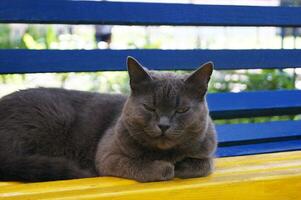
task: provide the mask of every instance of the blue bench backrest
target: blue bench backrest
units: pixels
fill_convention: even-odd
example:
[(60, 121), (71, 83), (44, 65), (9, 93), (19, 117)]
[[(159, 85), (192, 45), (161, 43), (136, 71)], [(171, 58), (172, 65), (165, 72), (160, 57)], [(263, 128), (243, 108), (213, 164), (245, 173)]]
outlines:
[[(54, 24), (102, 24), (125, 25), (157, 25), (198, 26), (260, 26), (297, 27), (301, 26), (301, 7), (262, 7), (240, 6), (218, 6), (183, 4), (134, 3), (84, 1), (50, 0), (37, 1), (31, 0), (0, 0), (0, 23), (31, 23)], [(0, 73), (68, 72), (81, 72), (125, 70), (125, 58), (129, 55), (136, 57), (147, 67), (158, 70), (173, 70), (177, 69), (186, 70), (194, 69), (201, 63), (210, 60), (214, 61), (216, 70), (241, 69), (280, 69), (301, 67), (301, 50), (296, 49), (290, 50), (256, 50), (252, 49), (246, 50), (166, 50), (150, 49), (128, 50), (35, 50), (13, 49), (1, 49), (0, 54)], [(219, 136), (219, 142), (218, 156), (228, 156), (301, 149), (301, 121), (288, 121), (286, 122), (274, 122), (259, 124), (247, 124), (225, 125), (218, 126)], [(297, 90), (289, 91), (268, 91), (212, 94), (208, 95), (208, 101), (212, 117), (216, 119), (225, 119), (245, 117), (299, 114), (301, 113), (301, 91)]]

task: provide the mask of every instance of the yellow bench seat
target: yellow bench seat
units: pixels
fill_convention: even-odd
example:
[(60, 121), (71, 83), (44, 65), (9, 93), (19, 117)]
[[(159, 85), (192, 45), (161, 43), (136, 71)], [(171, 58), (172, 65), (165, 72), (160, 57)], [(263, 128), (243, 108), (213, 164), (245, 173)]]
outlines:
[(31, 199), (100, 199), (114, 199), (118, 200), (129, 199), (143, 200), (152, 199), (166, 199), (179, 200), (186, 199), (193, 200), (208, 199), (213, 200), (220, 199), (225, 200), (229, 199), (233, 200), (240, 199), (252, 200), (257, 199), (272, 200), (279, 199), (284, 200), (289, 199), (296, 200), (301, 199), (301, 151), (295, 151), (293, 152), (288, 152), (237, 157), (221, 158), (216, 159), (216, 168), (215, 173), (206, 178), (182, 179), (176, 179), (171, 181), (148, 183), (141, 183), (131, 180), (109, 177), (104, 177), (40, 183), (32, 183), (28, 184), (11, 182), (0, 182), (0, 199), (20, 199), (24, 200)]

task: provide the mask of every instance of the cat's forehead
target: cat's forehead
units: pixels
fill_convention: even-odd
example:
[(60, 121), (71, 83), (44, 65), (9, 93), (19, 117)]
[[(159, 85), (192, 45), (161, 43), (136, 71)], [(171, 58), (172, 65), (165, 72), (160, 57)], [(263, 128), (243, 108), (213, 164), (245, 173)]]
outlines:
[(156, 73), (152, 72), (151, 75), (154, 83), (151, 97), (152, 96), (154, 103), (160, 104), (163, 103), (173, 103), (183, 95), (183, 89), (185, 85), (184, 83), (185, 77), (184, 75), (181, 75), (170, 72)]

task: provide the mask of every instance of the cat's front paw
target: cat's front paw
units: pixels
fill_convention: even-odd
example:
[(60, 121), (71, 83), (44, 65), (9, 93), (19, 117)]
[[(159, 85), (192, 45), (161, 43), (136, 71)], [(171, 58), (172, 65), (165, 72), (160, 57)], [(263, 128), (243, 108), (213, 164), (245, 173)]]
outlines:
[(175, 170), (175, 176), (179, 178), (187, 178), (202, 177), (210, 175), (212, 172), (214, 167), (213, 164), (213, 160), (209, 158), (203, 159), (185, 158), (183, 161), (176, 163)]
[(174, 165), (171, 163), (165, 161), (159, 160), (155, 160), (157, 161), (153, 161), (148, 167), (150, 169), (144, 172), (147, 173), (143, 176), (141, 180), (137, 180), (141, 182), (146, 182), (163, 181), (170, 180), (174, 178)]
[(155, 173), (158, 173), (158, 176), (159, 180), (169, 180), (174, 178), (174, 165), (168, 162), (164, 161), (157, 160), (156, 162), (155, 160), (153, 165), (156, 167), (158, 167)]

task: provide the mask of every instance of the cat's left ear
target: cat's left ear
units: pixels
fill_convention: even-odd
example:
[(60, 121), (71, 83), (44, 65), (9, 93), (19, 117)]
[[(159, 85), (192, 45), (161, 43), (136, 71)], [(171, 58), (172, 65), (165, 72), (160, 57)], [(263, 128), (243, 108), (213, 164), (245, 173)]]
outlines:
[(127, 65), (130, 81), (130, 85), (132, 89), (133, 89), (137, 88), (140, 85), (144, 83), (150, 82), (152, 79), (150, 75), (148, 73), (146, 69), (134, 58), (129, 56), (128, 58), (127, 56)]
[(205, 94), (207, 90), (209, 81), (214, 68), (214, 66), (213, 62), (208, 62), (204, 64), (196, 70), (190, 75), (186, 78), (185, 83), (188, 86), (198, 92), (199, 92), (200, 95)]

